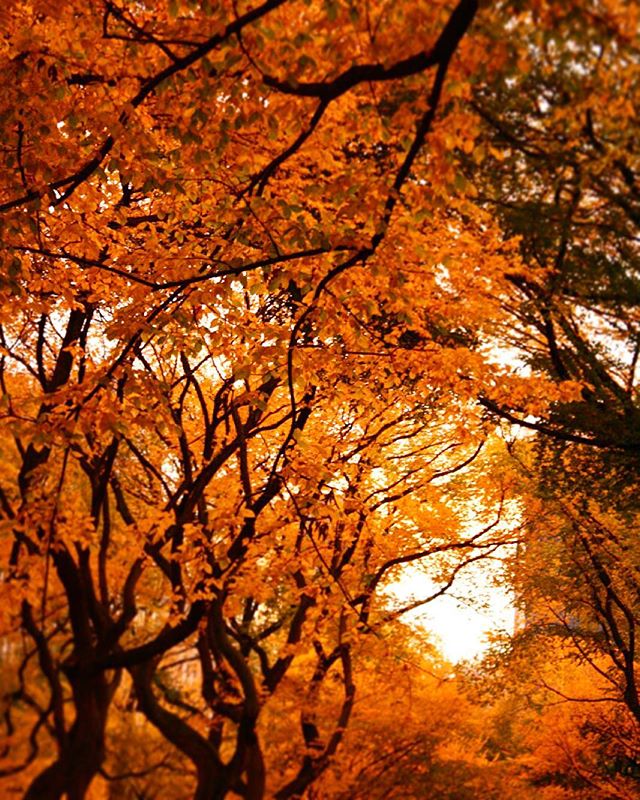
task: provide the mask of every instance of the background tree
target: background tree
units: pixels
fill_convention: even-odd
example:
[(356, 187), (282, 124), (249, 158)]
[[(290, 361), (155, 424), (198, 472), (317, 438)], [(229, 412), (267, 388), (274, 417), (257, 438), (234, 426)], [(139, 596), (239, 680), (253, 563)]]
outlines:
[[(588, 730), (612, 730), (615, 703), (625, 703), (623, 735), (611, 734), (611, 740), (637, 742), (637, 546), (635, 537), (637, 456), (637, 362), (638, 160), (635, 109), (638, 86), (637, 15), (628, 4), (603, 3), (580, 10), (540, 5), (524, 10), (518, 18), (519, 32), (527, 44), (526, 55), (518, 44), (511, 48), (512, 69), (501, 74), (496, 82), (479, 87), (472, 101), (488, 138), (480, 158), (467, 160), (466, 174), (475, 182), (480, 203), (495, 210), (508, 234), (519, 236), (523, 267), (508, 274), (514, 290), (505, 304), (511, 309), (512, 325), (500, 338), (507, 352), (532, 369), (544, 369), (557, 381), (572, 379), (582, 383), (580, 397), (536, 409), (533, 395), (488, 395), (481, 401), (495, 416), (537, 432), (535, 448), (515, 444), (513, 450), (521, 463), (531, 510), (529, 534), (514, 567), (528, 635), (542, 647), (555, 635), (564, 643), (559, 652), (581, 662), (599, 687), (587, 693), (594, 706), (583, 714), (590, 722), (569, 724), (588, 750), (595, 743)], [(623, 796), (638, 789), (605, 789), (603, 772), (592, 787), (585, 782), (582, 791)], [(599, 754), (596, 747), (592, 776), (616, 759)], [(550, 16), (556, 21), (553, 33), (538, 25)], [(574, 757), (578, 744), (568, 747)]]
[[(636, 371), (638, 355), (637, 308), (638, 220), (638, 157), (634, 118), (640, 73), (635, 37), (637, 18), (629, 4), (606, 3), (583, 10), (542, 8), (525, 12), (518, 18), (526, 49), (514, 44), (511, 49), (512, 68), (504, 70), (495, 82), (479, 87), (471, 103), (481, 118), (488, 138), (480, 157), (466, 167), (478, 187), (479, 201), (496, 212), (508, 234), (519, 237), (524, 269), (512, 271), (508, 278), (515, 288), (510, 304), (515, 325), (503, 339), (527, 364), (546, 370), (558, 380), (574, 379), (584, 384), (580, 401), (555, 406), (552, 415), (537, 422), (523, 420), (516, 405), (503, 404), (504, 417), (547, 433), (547, 440), (592, 445), (591, 458), (606, 458), (610, 476), (634, 468), (637, 448), (633, 433), (637, 427)], [(550, 13), (556, 22), (553, 32), (537, 25)], [(583, 471), (565, 469), (567, 482)], [(485, 402), (494, 411), (501, 411), (489, 398)]]
[[(184, 771), (186, 791), (194, 797), (301, 797), (330, 767), (354, 709), (357, 648), (403, 612), (383, 596), (386, 583), (402, 565), (433, 557), (441, 594), (468, 561), (494, 553), (510, 536), (499, 526), (502, 488), (491, 489), (471, 533), (444, 479), (474, 462), (488, 431), (473, 401), (479, 385), (495, 378), (475, 346), (482, 332), (497, 323), (503, 274), (514, 252), (485, 212), (449, 195), (458, 178), (449, 152), (474, 146), (461, 99), (484, 56), (485, 35), (465, 36), (478, 10), (473, 1), (393, 7), (268, 1), (260, 5), (195, 3), (66, 5), (19, 2), (7, 6), (1, 56), (6, 87), (0, 112), (6, 132), (1, 207), (4, 250), (2, 296), (3, 475), (4, 627), (17, 668), (5, 700), (7, 777), (30, 798), (84, 797), (100, 771), (113, 781)], [(269, 760), (260, 719), (266, 706), (290, 708), (303, 685), (300, 718), (287, 717), (289, 735), (298, 742), (283, 770)], [(110, 757), (130, 713), (166, 740), (168, 747), (135, 754), (130, 765)]]

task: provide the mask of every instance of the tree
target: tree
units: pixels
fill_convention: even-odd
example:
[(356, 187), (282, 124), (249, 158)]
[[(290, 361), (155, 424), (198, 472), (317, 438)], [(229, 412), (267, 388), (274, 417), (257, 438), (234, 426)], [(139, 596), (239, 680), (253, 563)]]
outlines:
[(472, 101), (489, 138), (481, 161), (466, 165), (479, 190), (479, 202), (495, 210), (508, 234), (519, 237), (523, 269), (511, 271), (513, 325), (504, 338), (528, 364), (547, 370), (557, 380), (572, 379), (584, 384), (580, 398), (555, 407), (546, 419), (526, 420), (517, 405), (484, 400), (488, 408), (519, 424), (545, 432), (548, 442), (591, 445), (593, 458), (607, 459), (609, 471), (636, 469), (638, 445), (634, 437), (637, 421), (636, 371), (638, 355), (637, 309), (638, 155), (633, 114), (639, 85), (638, 55), (633, 36), (637, 19), (626, 4), (589, 4), (583, 13), (570, 7), (540, 10), (541, 15), (552, 14), (557, 22), (553, 31), (538, 27), (536, 13), (521, 15), (521, 32), (528, 42), (524, 57), (521, 47), (512, 47), (512, 63), (523, 56), (528, 62), (504, 71), (492, 85), (481, 86)]
[(546, 634), (553, 629), (573, 646), (573, 654), (607, 676), (610, 691), (638, 719), (636, 695), (638, 660), (635, 641), (638, 617), (636, 536), (637, 414), (637, 312), (638, 154), (632, 110), (638, 90), (638, 55), (633, 33), (638, 22), (627, 6), (605, 2), (582, 13), (570, 8), (536, 10), (557, 20), (554, 32), (535, 29), (536, 12), (520, 17), (522, 35), (528, 39), (527, 70), (514, 66), (523, 50), (513, 47), (513, 70), (503, 73), (493, 85), (480, 87), (472, 101), (489, 136), (483, 161), (466, 166), (478, 186), (480, 203), (495, 209), (508, 233), (519, 236), (524, 270), (514, 270), (508, 277), (514, 288), (509, 302), (513, 323), (502, 340), (530, 367), (543, 368), (557, 381), (577, 380), (583, 388), (571, 401), (535, 409), (529, 397), (484, 397), (485, 407), (504, 420), (538, 432), (534, 456), (529, 446), (514, 446), (533, 494), (531, 529), (514, 570), (528, 614)]
[[(121, 4), (15, 3), (4, 11), (2, 120), (5, 127), (1, 220), (4, 245), (2, 304), (3, 475), (4, 627), (17, 668), (6, 701), (8, 776), (32, 798), (84, 797), (105, 764), (127, 714), (142, 715), (166, 743), (158, 763), (143, 755), (134, 773), (184, 768), (194, 797), (299, 797), (329, 769), (355, 705), (354, 652), (404, 611), (383, 595), (387, 580), (401, 565), (433, 557), (445, 592), (466, 563), (495, 552), (510, 535), (500, 528), (501, 487), (486, 492), (491, 501), (470, 533), (444, 479), (475, 462), (488, 429), (473, 399), (495, 376), (476, 346), (481, 333), (502, 319), (500, 300), (514, 250), (485, 212), (456, 192), (461, 179), (449, 154), (474, 149), (474, 132), (463, 102), (484, 58), (485, 34), (466, 35), (478, 11), (475, 1), (393, 7), (311, 2)], [(291, 735), (300, 737), (294, 760), (281, 776), (266, 759), (260, 719), (266, 705), (295, 706), (295, 676), (306, 686), (300, 719), (290, 720)], [(327, 685), (341, 690), (327, 715)]]
[[(489, 748), (452, 719), (446, 748), (435, 725), (455, 701), (441, 685), (411, 677), (432, 717), (417, 751), (418, 720), (393, 717), (397, 665), (412, 657), (401, 615), (447, 591), (467, 565), (518, 545), (516, 581), (529, 606), (555, 614), (565, 637), (627, 705), (622, 731), (637, 713), (635, 634), (637, 616), (633, 476), (637, 466), (637, 152), (632, 101), (638, 90), (634, 9), (619, 0), (593, 3), (500, 2), (479, 10), (477, 1), (407, 3), (268, 0), (260, 4), (182, 0), (86, 4), (15, 0), (4, 9), (0, 218), (3, 243), (0, 318), (2, 589), (8, 677), (4, 705), (6, 785), (30, 798), (79, 798), (98, 793), (214, 798), (366, 796), (376, 774), (388, 793), (505, 794), (504, 769), (487, 763)], [(517, 479), (502, 475), (487, 445), (498, 419), (540, 432), (537, 454), (519, 443), (510, 448), (526, 465)], [(404, 566), (423, 564), (435, 586), (404, 607), (388, 589)], [(357, 700), (368, 683), (386, 703), (379, 718)], [(504, 512), (516, 502), (525, 509), (526, 542)], [(394, 763), (371, 751), (393, 732)], [(461, 741), (473, 741), (474, 758), (461, 757)], [(615, 125), (601, 111), (616, 102)]]
[(526, 628), (505, 648), (496, 650), (475, 673), (466, 675), (467, 688), (475, 705), (481, 704), (485, 710), (485, 729), (488, 733), (485, 752), (494, 764), (501, 764), (506, 779), (523, 791), (523, 796), (573, 800), (584, 798), (633, 798), (637, 793), (638, 777), (637, 760), (639, 743), (637, 724), (630, 712), (611, 689), (611, 684), (605, 674), (606, 659), (599, 658), (600, 671), (594, 669), (593, 661), (575, 659), (575, 645), (569, 636), (560, 636), (549, 621), (543, 619), (544, 608), (539, 608), (539, 619)]

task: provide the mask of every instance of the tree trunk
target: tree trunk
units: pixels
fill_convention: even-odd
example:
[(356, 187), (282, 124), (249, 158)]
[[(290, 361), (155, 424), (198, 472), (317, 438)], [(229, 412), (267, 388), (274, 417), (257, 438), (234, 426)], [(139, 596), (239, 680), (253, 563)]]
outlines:
[(25, 795), (25, 800), (59, 800), (65, 795), (70, 800), (82, 800), (85, 796), (90, 784), (103, 763), (105, 755), (105, 732), (108, 709), (117, 683), (117, 679), (109, 683), (103, 673), (97, 676), (76, 676), (70, 677), (73, 693), (76, 718), (62, 747), (57, 760), (44, 769), (32, 782)]

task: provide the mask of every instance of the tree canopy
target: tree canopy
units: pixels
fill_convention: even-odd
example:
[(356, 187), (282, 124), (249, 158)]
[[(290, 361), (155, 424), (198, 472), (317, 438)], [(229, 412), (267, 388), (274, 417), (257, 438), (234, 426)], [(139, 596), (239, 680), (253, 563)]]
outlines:
[[(403, 2), (335, 0), (156, 0), (149, 2), (13, 0), (3, 6), (0, 180), (0, 571), (3, 697), (0, 777), (10, 793), (36, 798), (420, 798), (523, 797), (567, 797), (632, 797), (640, 716), (635, 635), (638, 615), (636, 520), (639, 202), (636, 112), (639, 87), (638, 11), (633, 2)], [(478, 562), (510, 583), (525, 623), (505, 651), (471, 674), (456, 674), (406, 616), (445, 594)], [(588, 712), (563, 715), (549, 705), (573, 681), (588, 688)], [(424, 577), (419, 592), (404, 601), (392, 587), (410, 569)], [(588, 742), (582, 772), (567, 762), (579, 741)], [(524, 731), (535, 712), (541, 721), (537, 738)], [(525, 694), (536, 709), (513, 710)], [(554, 685), (551, 660), (565, 664)], [(542, 644), (549, 659), (527, 656)]]

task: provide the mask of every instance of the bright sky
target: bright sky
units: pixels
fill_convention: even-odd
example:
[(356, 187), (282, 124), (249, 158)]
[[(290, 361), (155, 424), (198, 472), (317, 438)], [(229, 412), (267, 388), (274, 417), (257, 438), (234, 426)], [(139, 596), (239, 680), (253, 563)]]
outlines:
[[(435, 645), (439, 646), (445, 658), (453, 663), (474, 658), (481, 655), (490, 645), (486, 634), (502, 632), (513, 633), (515, 611), (512, 594), (508, 588), (501, 588), (495, 585), (495, 565), (487, 565), (479, 562), (468, 569), (466, 575), (461, 575), (452, 588), (449, 595), (445, 595), (418, 609), (405, 615), (403, 620), (424, 630)], [(426, 579), (424, 573), (408, 571), (390, 587), (401, 602), (427, 596), (437, 588)]]

